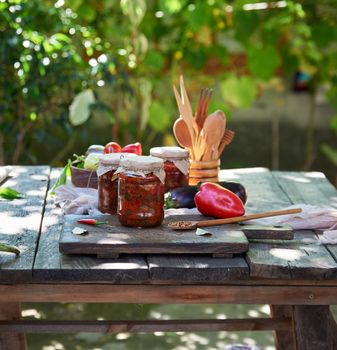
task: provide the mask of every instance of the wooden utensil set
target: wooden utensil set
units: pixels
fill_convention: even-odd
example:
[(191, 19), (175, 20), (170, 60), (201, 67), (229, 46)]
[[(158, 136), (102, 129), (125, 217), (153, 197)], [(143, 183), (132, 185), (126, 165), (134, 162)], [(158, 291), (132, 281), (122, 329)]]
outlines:
[(189, 150), (191, 159), (197, 161), (209, 161), (218, 159), (226, 146), (231, 143), (234, 137), (234, 132), (230, 130), (226, 129), (226, 117), (223, 111), (217, 110), (208, 116), (208, 109), (212, 93), (212, 89), (205, 88), (201, 90), (197, 103), (195, 116), (193, 116), (193, 111), (187, 93), (184, 82), (183, 76), (180, 76), (180, 96), (175, 86), (173, 88), (180, 115), (180, 116), (175, 122), (173, 128), (174, 134), (176, 139), (181, 146)]

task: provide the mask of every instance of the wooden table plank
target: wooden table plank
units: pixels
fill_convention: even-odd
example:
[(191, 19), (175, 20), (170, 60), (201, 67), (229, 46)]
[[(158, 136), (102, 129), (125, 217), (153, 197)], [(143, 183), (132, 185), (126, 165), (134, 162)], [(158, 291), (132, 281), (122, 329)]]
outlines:
[(12, 285), (0, 285), (0, 302), (65, 302), (112, 303), (129, 303), (192, 304), (259, 304), (300, 305), (322, 305), (337, 304), (337, 286), (328, 286), (274, 285), (268, 285), (268, 281), (264, 284), (260, 281), (259, 285), (202, 285), (198, 284), (190, 285), (146, 285), (142, 284), (122, 285), (104, 283), (86, 284), (82, 283), (40, 284), (35, 283)]
[[(233, 280), (247, 279), (248, 265), (243, 257), (236, 257), (233, 259), (215, 259), (204, 257), (192, 257), (170, 256), (149, 256), (148, 259), (152, 283), (176, 281), (178, 283), (207, 283), (224, 283)], [(255, 212), (267, 210), (278, 209), (289, 205), (289, 199), (280, 189), (269, 170), (265, 168), (252, 168), (248, 169), (240, 169), (222, 170), (219, 177), (223, 180), (241, 182), (245, 187), (248, 194), (248, 200), (246, 204), (247, 211), (251, 212)], [(278, 195), (275, 201), (275, 191)]]
[(337, 190), (326, 178), (324, 174), (320, 172), (284, 172), (276, 171), (271, 174), (273, 174), (280, 186), (290, 199), (293, 204), (302, 203), (314, 205), (327, 205), (337, 209)]
[(297, 345), (297, 349), (314, 350), (320, 349), (321, 350), (332, 350), (337, 348), (337, 333), (336, 324), (327, 305), (322, 306), (314, 305), (309, 306), (299, 305), (294, 305), (294, 323)]
[[(80, 257), (76, 256), (70, 257), (59, 253), (59, 240), (62, 229), (64, 218), (61, 212), (60, 208), (55, 207), (52, 197), (48, 196), (46, 206), (41, 232), (41, 236), (34, 266), (34, 281), (44, 282), (59, 281), (87, 282), (102, 281), (113, 283), (143, 283), (147, 281), (149, 277), (148, 266), (144, 257), (128, 257), (117, 260), (119, 261), (108, 259), (99, 259), (88, 256), (84, 256)], [(59, 175), (60, 169), (52, 169), (51, 178), (51, 186)]]
[[(296, 232), (294, 241), (279, 241), (259, 243), (250, 242), (250, 248), (247, 254), (247, 258), (250, 268), (250, 273), (252, 277), (265, 278), (300, 279), (318, 279), (335, 278), (337, 275), (337, 266), (336, 262), (328, 252), (324, 246), (319, 246), (316, 235), (312, 231), (302, 232)], [(298, 196), (301, 192), (297, 190), (296, 183), (306, 184), (306, 177), (310, 178), (310, 188), (315, 186), (315, 179), (318, 179), (319, 184), (319, 188), (324, 188), (324, 194), (330, 193), (332, 189), (327, 181), (318, 176), (314, 176), (310, 177), (310, 173), (305, 173), (305, 178), (301, 180), (292, 173), (288, 177), (286, 172), (278, 172), (273, 176), (274, 173), (261, 173), (258, 178), (262, 179), (264, 183), (263, 187), (268, 191), (262, 190), (259, 186), (260, 193), (265, 193), (265, 199), (273, 205), (273, 198), (281, 198), (284, 207), (293, 204), (293, 201), (298, 197), (297, 203), (303, 203), (304, 200), (311, 204), (315, 204), (314, 197), (310, 199), (308, 195), (304, 198)], [(264, 201), (254, 197), (250, 199), (263, 209)], [(282, 186), (277, 183), (280, 176), (283, 179)], [(315, 197), (319, 194), (312, 191)], [(326, 201), (321, 193), (322, 201)], [(248, 183), (250, 183), (250, 178), (247, 179)], [(284, 181), (288, 181), (287, 185)], [(253, 174), (253, 177), (258, 175)]]
[[(13, 331), (4, 333), (0, 332), (0, 349), (3, 350), (9, 349), (22, 350), (27, 350), (27, 346), (26, 341), (24, 334), (19, 331)], [(7, 302), (5, 303), (0, 303), (0, 323), (14, 322), (22, 319), (21, 312), (21, 307), (20, 303), (11, 303)]]
[[(323, 173), (319, 172), (273, 172), (273, 175), (294, 204), (299, 203), (311, 204), (319, 206), (322, 205), (326, 205), (337, 209), (337, 189), (328, 181)], [(326, 248), (337, 263), (337, 245), (325, 245)]]
[(148, 260), (150, 275), (152, 281), (160, 282), (185, 284), (196, 283), (205, 284), (209, 283), (214, 284), (220, 284), (227, 280), (236, 280), (247, 279), (249, 276), (249, 271), (247, 263), (243, 257), (223, 258), (212, 258), (200, 256), (190, 256), (149, 255)]
[(247, 196), (247, 203), (245, 204), (246, 212), (249, 213), (280, 209), (289, 206), (289, 197), (280, 189), (279, 185), (269, 170), (265, 168), (248, 168), (246, 169), (237, 169), (221, 170), (220, 175), (221, 180), (240, 182), (246, 188)]
[[(281, 186), (291, 199), (293, 203), (304, 203), (318, 205), (326, 205), (337, 209), (337, 189), (325, 178), (324, 174), (317, 172), (304, 173), (294, 172), (274, 172), (273, 174)], [(326, 245), (327, 249), (337, 262), (337, 245)]]
[[(274, 244), (256, 243), (252, 244), (247, 256), (250, 267), (250, 275), (254, 277), (265, 278), (300, 279), (314, 279), (318, 280), (329, 279), (333, 279), (337, 277), (337, 264), (323, 245), (307, 244), (299, 240), (292, 243), (278, 243)], [(312, 238), (318, 240), (312, 232), (308, 231)], [(295, 240), (297, 235), (303, 232), (295, 232)]]
[(15, 283), (27, 281), (32, 281), (32, 270), (34, 261), (36, 246), (39, 239), (39, 235), (50, 170), (49, 166), (15, 166), (11, 172), (9, 178), (3, 183), (1, 187), (10, 187), (18, 191), (23, 194), (24, 198), (20, 199), (0, 201), (0, 242), (7, 243), (16, 246), (20, 249), (21, 253), (17, 258), (11, 253), (0, 253), (0, 283), (6, 283), (8, 282)]

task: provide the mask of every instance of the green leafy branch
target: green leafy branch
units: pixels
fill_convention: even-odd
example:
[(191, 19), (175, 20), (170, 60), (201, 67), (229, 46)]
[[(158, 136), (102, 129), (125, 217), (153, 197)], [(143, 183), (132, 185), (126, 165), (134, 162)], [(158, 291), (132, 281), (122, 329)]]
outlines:
[(79, 168), (83, 168), (84, 164), (85, 156), (83, 155), (79, 156), (79, 155), (74, 154), (75, 160), (68, 159), (67, 163), (62, 170), (61, 174), (60, 175), (53, 186), (52, 187), (49, 192), (50, 195), (53, 196), (55, 195), (55, 189), (61, 185), (65, 185), (67, 181), (67, 177), (70, 176), (71, 172), (71, 167), (74, 165)]

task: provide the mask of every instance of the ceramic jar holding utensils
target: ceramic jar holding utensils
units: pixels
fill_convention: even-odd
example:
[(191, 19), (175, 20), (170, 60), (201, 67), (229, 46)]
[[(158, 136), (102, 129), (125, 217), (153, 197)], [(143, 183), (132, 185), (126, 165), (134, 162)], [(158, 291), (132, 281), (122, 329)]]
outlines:
[(234, 132), (226, 128), (226, 117), (223, 111), (218, 110), (208, 115), (208, 109), (212, 93), (212, 89), (202, 89), (198, 99), (195, 114), (193, 114), (192, 108), (186, 90), (183, 77), (181, 75), (180, 80), (180, 95), (174, 85), (173, 88), (180, 116), (175, 122), (173, 128), (174, 135), (179, 145), (187, 149), (190, 154), (190, 169), (189, 184), (194, 185), (200, 182), (217, 182), (220, 168), (220, 157), (225, 147), (230, 144), (234, 136)]

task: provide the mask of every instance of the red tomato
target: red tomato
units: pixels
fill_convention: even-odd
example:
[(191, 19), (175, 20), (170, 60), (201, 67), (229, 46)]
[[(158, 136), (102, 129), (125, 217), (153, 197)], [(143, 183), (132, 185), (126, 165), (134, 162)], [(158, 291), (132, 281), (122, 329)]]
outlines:
[(114, 142), (110, 142), (106, 144), (104, 148), (104, 154), (111, 153), (120, 153), (122, 150), (121, 146), (118, 143)]
[(122, 148), (122, 152), (131, 153), (138, 154), (136, 155), (141, 155), (142, 153), (142, 147), (140, 143), (138, 141), (137, 143), (131, 144), (129, 144)]

